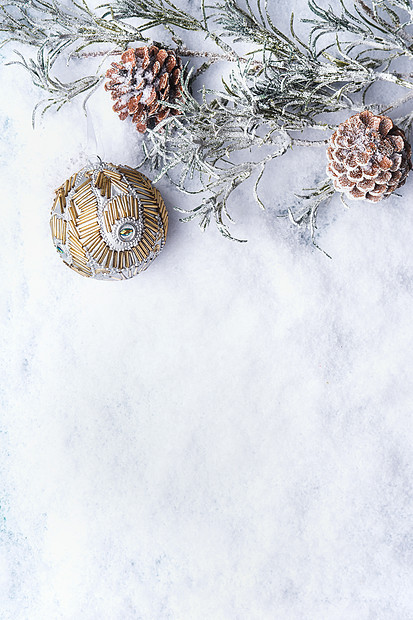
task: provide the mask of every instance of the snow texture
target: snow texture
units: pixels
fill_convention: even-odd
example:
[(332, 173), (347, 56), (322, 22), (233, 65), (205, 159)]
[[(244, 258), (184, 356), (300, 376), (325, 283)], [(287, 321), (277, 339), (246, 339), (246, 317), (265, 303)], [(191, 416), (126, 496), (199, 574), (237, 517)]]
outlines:
[[(164, 251), (146, 272), (126, 282), (102, 282), (82, 278), (63, 265), (50, 240), (49, 217), (54, 189), (97, 154), (108, 161), (134, 166), (139, 156), (141, 138), (130, 122), (120, 122), (103, 87), (91, 97), (85, 119), (79, 101), (45, 117), (34, 132), (31, 127), (32, 105), (41, 97), (22, 68), (0, 64), (0, 144), (2, 216), (0, 252), (1, 285), (0, 310), (0, 618), (13, 620), (413, 620), (413, 466), (412, 462), (413, 270), (413, 183), (410, 178), (397, 196), (376, 205), (355, 201), (347, 211), (337, 197), (321, 214), (318, 242), (334, 258), (330, 261), (275, 212), (293, 202), (293, 194), (321, 179), (325, 169), (324, 150), (296, 149), (278, 161), (265, 176), (262, 197), (269, 207), (263, 212), (253, 203), (251, 186), (239, 189), (233, 201), (234, 233), (250, 240), (244, 245), (225, 240), (213, 227), (203, 235), (195, 224), (181, 224), (174, 206), (189, 208), (195, 203), (177, 193), (166, 181), (158, 184), (170, 212), (170, 231)], [(307, 11), (306, 4), (296, 1), (296, 15)], [(10, 60), (11, 48), (1, 51)]]

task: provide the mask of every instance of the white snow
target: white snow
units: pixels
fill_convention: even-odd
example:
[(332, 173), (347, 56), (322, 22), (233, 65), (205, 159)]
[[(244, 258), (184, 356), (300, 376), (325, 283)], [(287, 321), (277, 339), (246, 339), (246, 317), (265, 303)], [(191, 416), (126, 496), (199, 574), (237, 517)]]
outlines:
[[(224, 239), (213, 227), (203, 235), (195, 224), (182, 224), (174, 207), (192, 208), (195, 201), (176, 192), (165, 180), (158, 185), (170, 210), (170, 231), (164, 251), (144, 274), (122, 283), (84, 279), (63, 265), (50, 240), (49, 217), (54, 188), (96, 155), (115, 163), (134, 165), (140, 154), (140, 136), (129, 121), (120, 122), (103, 87), (89, 100), (87, 120), (79, 102), (45, 116), (34, 132), (31, 127), (31, 107), (41, 96), (21, 67), (0, 65), (1, 189), (2, 194), (0, 330), (0, 618), (11, 620), (413, 620), (413, 469), (412, 465), (413, 265), (413, 182), (410, 178), (399, 194), (375, 205), (355, 201), (346, 211), (337, 196), (320, 214), (318, 243), (334, 258), (330, 260), (312, 248), (297, 230), (274, 214), (294, 201), (293, 194), (323, 178), (326, 154), (318, 149), (295, 150), (282, 157), (264, 177), (261, 198), (269, 205), (265, 213), (254, 204), (251, 186), (238, 189), (230, 210), (237, 222), (232, 232), (249, 242), (239, 245)], [(296, 14), (307, 12), (306, 4), (296, 1)], [(1, 53), (11, 59), (10, 46)]]

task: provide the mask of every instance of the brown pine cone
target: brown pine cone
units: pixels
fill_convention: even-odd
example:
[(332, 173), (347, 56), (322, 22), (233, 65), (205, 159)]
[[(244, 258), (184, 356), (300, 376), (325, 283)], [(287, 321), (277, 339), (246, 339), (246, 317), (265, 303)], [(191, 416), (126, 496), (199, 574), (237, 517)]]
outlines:
[(173, 50), (160, 49), (156, 46), (127, 49), (121, 56), (120, 63), (113, 62), (106, 74), (110, 81), (105, 84), (105, 90), (111, 91), (111, 95), (115, 102), (113, 108), (122, 121), (130, 115), (138, 130), (143, 133), (148, 127), (152, 128), (170, 114), (179, 114), (179, 111), (161, 103), (176, 103), (182, 96), (182, 87), (180, 79), (181, 71), (181, 63), (180, 59)]
[(412, 167), (411, 158), (411, 148), (403, 131), (394, 125), (391, 119), (386, 116), (374, 114), (366, 110), (349, 118), (339, 125), (337, 129), (330, 138), (327, 150), (328, 163), (327, 168), (327, 174), (333, 181), (335, 189), (340, 192), (344, 192), (350, 199), (366, 199), (373, 202), (377, 202), (388, 196), (395, 190), (405, 183), (408, 173)]

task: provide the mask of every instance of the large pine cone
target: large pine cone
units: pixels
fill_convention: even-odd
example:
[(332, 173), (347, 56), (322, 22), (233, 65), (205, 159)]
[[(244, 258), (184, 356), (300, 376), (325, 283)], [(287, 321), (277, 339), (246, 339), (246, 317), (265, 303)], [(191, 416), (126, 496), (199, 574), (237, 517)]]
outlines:
[(408, 173), (412, 167), (411, 158), (411, 148), (403, 131), (394, 125), (391, 119), (385, 116), (374, 114), (367, 110), (348, 118), (345, 122), (341, 123), (331, 137), (327, 151), (327, 155), (329, 162), (327, 166), (327, 174), (333, 181), (336, 190), (344, 193), (351, 199), (365, 199), (376, 202), (388, 196), (395, 190), (405, 183)]
[(182, 88), (180, 79), (181, 69), (181, 63), (180, 59), (173, 50), (160, 49), (155, 46), (125, 50), (121, 56), (120, 63), (113, 62), (106, 74), (110, 81), (105, 84), (105, 90), (111, 91), (111, 95), (115, 102), (113, 108), (122, 121), (130, 115), (138, 130), (143, 133), (149, 127), (153, 127), (170, 114), (176, 114), (180, 112), (160, 103), (176, 103), (182, 96)]

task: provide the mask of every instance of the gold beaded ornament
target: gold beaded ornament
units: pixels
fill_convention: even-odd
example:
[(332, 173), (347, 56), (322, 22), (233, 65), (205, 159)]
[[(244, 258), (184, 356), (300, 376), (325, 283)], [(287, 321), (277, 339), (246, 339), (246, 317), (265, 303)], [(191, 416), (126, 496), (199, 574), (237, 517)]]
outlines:
[(168, 227), (168, 214), (163, 200), (159, 192), (144, 175), (132, 168), (101, 162), (97, 164), (86, 167), (66, 180), (57, 190), (51, 213), (50, 225), (54, 244), (64, 263), (81, 275), (102, 280), (124, 280), (132, 277), (144, 270), (160, 252), (164, 246)]

